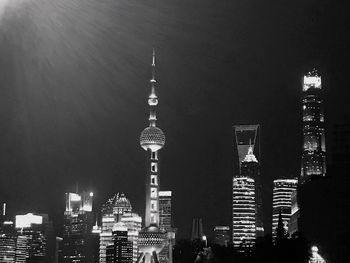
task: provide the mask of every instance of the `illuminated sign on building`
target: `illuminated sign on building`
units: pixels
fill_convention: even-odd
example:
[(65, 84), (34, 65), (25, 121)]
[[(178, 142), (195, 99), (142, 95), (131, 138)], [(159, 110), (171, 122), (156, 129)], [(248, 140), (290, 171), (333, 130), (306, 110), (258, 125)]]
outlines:
[(308, 89), (313, 88), (321, 89), (321, 77), (316, 75), (317, 76), (311, 76), (307, 75), (309, 76), (304, 76), (303, 83), (303, 91), (307, 91)]
[(15, 220), (15, 227), (18, 228), (26, 228), (30, 227), (34, 224), (42, 224), (42, 216), (35, 215), (31, 213), (29, 213), (25, 215), (16, 215)]

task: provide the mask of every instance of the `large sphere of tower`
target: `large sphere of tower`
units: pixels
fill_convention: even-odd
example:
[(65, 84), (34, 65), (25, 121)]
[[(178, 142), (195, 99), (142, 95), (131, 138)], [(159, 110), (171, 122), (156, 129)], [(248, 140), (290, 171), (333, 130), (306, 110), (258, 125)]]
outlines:
[(139, 233), (139, 237), (138, 242), (139, 252), (151, 254), (155, 251), (157, 254), (164, 248), (165, 242), (165, 233), (160, 231), (160, 230), (157, 226), (153, 225), (147, 227), (142, 229)]
[(153, 126), (151, 126), (146, 128), (141, 132), (140, 139), (140, 144), (143, 149), (146, 150), (150, 149), (153, 152), (160, 150), (165, 144), (165, 136), (163, 132), (160, 128)]

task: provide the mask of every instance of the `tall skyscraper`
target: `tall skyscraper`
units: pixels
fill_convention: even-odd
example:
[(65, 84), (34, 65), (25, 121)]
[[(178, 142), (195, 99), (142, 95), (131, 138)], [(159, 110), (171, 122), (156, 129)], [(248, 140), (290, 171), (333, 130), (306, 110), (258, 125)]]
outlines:
[[(303, 77), (303, 83), (302, 90), (303, 94), (302, 99), (302, 113), (303, 127), (301, 169), (300, 176), (298, 180), (299, 187), (315, 177), (323, 177), (326, 173), (326, 157), (325, 136), (324, 115), (321, 76), (320, 77), (315, 69)], [(298, 227), (300, 214), (300, 210), (297, 196), (299, 191), (297, 188), (292, 195), (292, 213), (288, 230), (289, 234), (292, 234), (298, 231)]]
[(191, 240), (193, 241), (198, 240), (202, 240), (203, 236), (204, 236), (203, 231), (203, 227), (202, 218), (193, 218), (192, 223)]
[(241, 163), (240, 174), (233, 177), (232, 210), (232, 236), (234, 246), (245, 246), (250, 247), (254, 244), (257, 237), (261, 237), (264, 235), (262, 201), (262, 192), (259, 163), (253, 152), (253, 145), (248, 146), (246, 155)]
[(36, 215), (31, 213), (24, 215), (16, 215), (15, 227), (17, 232), (16, 261), (17, 262), (52, 262), (54, 254), (54, 238), (52, 222), (49, 219), (47, 214), (40, 214)]
[(150, 154), (149, 166), (147, 174), (146, 185), (146, 197), (145, 220), (145, 227), (139, 232), (139, 251), (141, 254), (140, 261), (144, 258), (146, 263), (151, 263), (152, 261), (158, 261), (158, 255), (164, 246), (165, 239), (164, 238), (164, 234), (159, 228), (159, 150), (165, 146), (165, 136), (162, 130), (156, 126), (156, 107), (158, 103), (158, 98), (156, 94), (155, 63), (155, 53), (153, 49), (152, 75), (151, 84), (151, 92), (148, 98), (148, 103), (150, 107), (149, 126), (142, 131), (140, 137), (140, 146)]
[(228, 226), (215, 226), (214, 229), (214, 242), (219, 245), (224, 246), (228, 246), (228, 245), (230, 242), (230, 227)]
[(27, 237), (23, 235), (18, 235), (20, 236), (17, 236), (16, 244), (16, 248), (15, 257), (16, 258), (15, 262), (18, 263), (26, 263), (29, 257), (28, 245), (29, 247), (28, 237)]
[(256, 237), (264, 237), (263, 215), (262, 194), (262, 188), (260, 172), (260, 167), (259, 163), (257, 159), (253, 153), (253, 147), (249, 146), (247, 155), (246, 155), (241, 164), (241, 177), (254, 178), (255, 192), (255, 201), (256, 207), (255, 205), (256, 231)]
[(172, 230), (172, 208), (171, 204), (172, 192), (170, 191), (159, 191), (159, 219), (160, 221), (159, 226), (162, 231), (167, 232)]
[(115, 224), (120, 221), (124, 213), (132, 211), (132, 207), (130, 202), (123, 193), (117, 193), (104, 204), (103, 203), (101, 211), (102, 217), (102, 227), (100, 235), (99, 263), (106, 263), (106, 249), (108, 245), (112, 245), (113, 241), (112, 230)]
[(283, 223), (286, 230), (288, 229), (288, 226), (291, 215), (292, 209), (292, 193), (296, 190), (297, 186), (297, 179), (278, 179), (274, 181), (273, 194), (273, 210), (272, 229), (272, 233), (275, 237), (276, 229), (278, 224), (279, 214), (281, 214)]
[(72, 193), (66, 193), (66, 209), (64, 213), (63, 249), (63, 263), (80, 263), (97, 262), (98, 256), (94, 254), (95, 238), (92, 232), (94, 223), (94, 217), (92, 211), (93, 193), (83, 192), (82, 194)]
[(132, 263), (133, 261), (133, 247), (132, 242), (128, 240), (128, 228), (121, 222), (119, 222), (114, 225), (113, 230), (113, 244), (107, 246), (106, 263)]
[[(233, 167), (234, 167), (232, 196), (233, 200), (232, 207), (232, 241), (235, 246), (239, 246), (243, 244), (249, 246), (255, 242), (256, 237), (260, 237), (264, 235), (263, 215), (262, 190), (260, 167), (260, 160), (261, 156), (260, 151), (260, 124), (254, 125), (234, 125), (234, 150)], [(252, 214), (251, 209), (254, 209), (254, 214)], [(254, 228), (254, 236), (252, 233)]]
[(236, 125), (233, 127), (234, 131), (234, 152), (233, 150), (234, 157), (234, 176), (240, 175), (241, 164), (247, 153), (250, 146), (253, 148), (253, 152), (260, 162), (261, 157), (260, 154), (260, 124), (255, 125)]
[(237, 176), (233, 178), (233, 222), (232, 237), (233, 243), (235, 247), (245, 246), (250, 247), (255, 243), (256, 237), (256, 214), (255, 191), (255, 182), (253, 178), (245, 176)]
[(165, 245), (159, 255), (159, 262), (162, 263), (169, 263), (169, 258), (171, 261), (171, 252), (170, 250), (173, 245), (175, 245), (175, 232), (173, 228), (172, 227), (172, 212), (171, 205), (172, 195), (172, 191), (159, 191), (159, 213), (160, 221), (159, 226), (161, 231), (165, 233), (167, 233), (166, 236), (167, 237)]
[(128, 240), (132, 242), (133, 248), (133, 262), (135, 263), (137, 262), (138, 254), (138, 242), (139, 232), (141, 231), (142, 223), (142, 219), (138, 214), (130, 212), (124, 212), (120, 222), (124, 223), (128, 230)]
[(303, 77), (303, 96), (302, 100), (303, 118), (303, 135), (302, 156), (302, 160), (300, 182), (302, 184), (309, 180), (312, 176), (324, 176), (326, 173), (326, 156), (325, 137), (324, 116), (322, 92), (321, 79), (316, 70), (314, 70)]
[(0, 224), (0, 262), (7, 263), (15, 263), (16, 261), (16, 246), (17, 236), (15, 231), (13, 222), (11, 221), (1, 221)]

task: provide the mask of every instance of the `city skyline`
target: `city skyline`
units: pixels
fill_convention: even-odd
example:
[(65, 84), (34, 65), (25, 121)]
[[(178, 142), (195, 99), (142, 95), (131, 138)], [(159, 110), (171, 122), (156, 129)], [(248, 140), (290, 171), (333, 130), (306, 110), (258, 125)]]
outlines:
[[(22, 7), (10, 6), (1, 16), (1, 71), (0, 84), (3, 94), (0, 98), (1, 135), (0, 140), (0, 201), (8, 203), (9, 214), (34, 211), (48, 213), (51, 218), (58, 218), (64, 209), (64, 192), (73, 192), (75, 181), (83, 188), (95, 193), (95, 203), (97, 208), (114, 193), (125, 192), (139, 215), (144, 214), (144, 153), (138, 148), (137, 139), (144, 123), (146, 108), (144, 97), (148, 91), (145, 84), (149, 77), (149, 63), (152, 46), (156, 47), (159, 59), (159, 81), (162, 86), (159, 124), (167, 135), (167, 144), (162, 153), (162, 187), (174, 192), (173, 204), (174, 226), (178, 227), (180, 236), (189, 237), (192, 217), (204, 218), (205, 233), (209, 233), (214, 225), (230, 225), (232, 165), (232, 125), (258, 123), (262, 130), (261, 139), (263, 187), (263, 198), (266, 205), (265, 221), (271, 222), (272, 180), (284, 176), (291, 178), (300, 173), (301, 117), (301, 77), (315, 67), (319, 69), (327, 96), (326, 107), (327, 144), (331, 144), (331, 125), (343, 122), (343, 115), (349, 115), (346, 99), (347, 88), (345, 59), (336, 50), (344, 48), (339, 43), (343, 21), (342, 11), (328, 2), (319, 4), (314, 12), (314, 3), (310, 1), (301, 6), (291, 3), (277, 7), (276, 13), (262, 3), (253, 0), (255, 5), (231, 3), (211, 5), (210, 1), (201, 1), (201, 11), (193, 17), (194, 7), (168, 1), (152, 6), (137, 1), (135, 5), (121, 0), (122, 9), (115, 2), (109, 8), (101, 7), (106, 16), (97, 20), (105, 26), (111, 24), (119, 26), (106, 27), (108, 37), (102, 37), (90, 22), (76, 22), (83, 29), (79, 33), (70, 28), (69, 21), (82, 14), (70, 7), (64, 15), (59, 11), (56, 16), (65, 29), (63, 35), (50, 33), (45, 27), (31, 34), (26, 34), (48, 19), (47, 10), (61, 10), (51, 3), (41, 3), (39, 9), (35, 0), (25, 12)], [(96, 9), (80, 2), (80, 9), (94, 17)], [(225, 207), (220, 216), (214, 213), (218, 203)], [(200, 202), (204, 194), (210, 198), (205, 205)], [(23, 36), (26, 46), (13, 45), (20, 42)], [(267, 232), (271, 232), (271, 224), (264, 226)], [(84, 30), (91, 32), (92, 37), (83, 34)], [(182, 215), (182, 211), (190, 211), (194, 214)], [(36, 38), (41, 41), (40, 49), (36, 44)], [(92, 56), (89, 42), (96, 54)], [(57, 48), (57, 53), (51, 51), (52, 46)], [(15, 11), (20, 10), (21, 20)], [(99, 3), (90, 3), (96, 8)]]

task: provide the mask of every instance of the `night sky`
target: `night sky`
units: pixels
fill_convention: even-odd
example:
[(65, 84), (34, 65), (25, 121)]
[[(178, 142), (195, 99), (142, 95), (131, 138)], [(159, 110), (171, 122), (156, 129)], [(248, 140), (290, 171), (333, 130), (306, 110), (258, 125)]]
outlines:
[(152, 47), (156, 47), (159, 104), (157, 125), (166, 133), (166, 146), (161, 151), (161, 190), (173, 190), (174, 226), (179, 228), (180, 237), (189, 237), (193, 217), (202, 217), (206, 235), (217, 224), (231, 225), (231, 189), (233, 170), (233, 142), (232, 125), (237, 124), (260, 124), (265, 223), (267, 232), (271, 231), (272, 180), (278, 177), (292, 177), (300, 174), (301, 132), (301, 79), (303, 74), (317, 66), (321, 74), (326, 97), (327, 147), (331, 149), (331, 127), (336, 123), (343, 122), (350, 111), (348, 106), (349, 72), (348, 10), (343, 1), (319, 0), (296, 1), (246, 0), (0, 0), (0, 202), (7, 202), (11, 214), (18, 212), (48, 212), (58, 225), (64, 209), (64, 192), (74, 190), (77, 181), (80, 189), (94, 190), (96, 198), (95, 208), (116, 192), (124, 192), (130, 199), (135, 211), (143, 215), (145, 195), (144, 187), (147, 155), (139, 145), (139, 134), (148, 124), (148, 112), (147, 98), (150, 88)]

